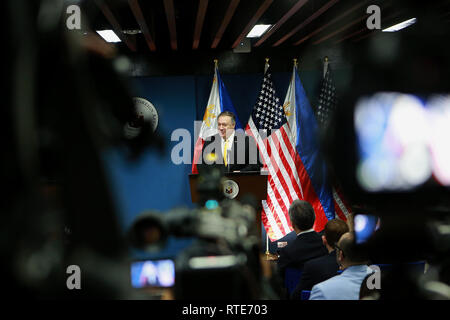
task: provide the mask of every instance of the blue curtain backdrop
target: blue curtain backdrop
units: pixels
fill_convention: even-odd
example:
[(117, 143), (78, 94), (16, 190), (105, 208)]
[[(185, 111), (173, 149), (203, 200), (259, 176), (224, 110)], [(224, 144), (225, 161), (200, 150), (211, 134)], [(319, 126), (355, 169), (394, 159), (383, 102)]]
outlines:
[[(209, 96), (213, 74), (206, 76), (136, 77), (130, 79), (135, 96), (144, 98), (153, 103), (159, 114), (158, 132), (165, 138), (167, 148), (165, 154), (159, 154), (155, 149), (149, 149), (138, 161), (130, 163), (122, 149), (111, 149), (104, 153), (104, 162), (109, 176), (116, 205), (119, 210), (119, 223), (125, 233), (137, 215), (146, 210), (155, 210), (163, 212), (178, 207), (195, 208), (191, 202), (188, 175), (191, 169), (191, 164), (174, 165), (171, 160), (171, 150), (178, 142), (170, 140), (172, 131), (179, 128), (184, 128), (191, 132), (191, 158), (195, 142), (193, 125), (195, 120), (202, 120), (206, 104)], [(245, 74), (221, 75), (241, 122), (245, 126), (257, 97), (263, 75), (264, 74)], [(180, 239), (170, 238), (165, 250), (152, 254), (132, 251), (132, 259), (174, 257), (178, 252), (192, 243), (192, 238)], [(319, 71), (299, 72), (312, 105), (316, 95), (321, 75)], [(274, 82), (278, 97), (283, 103), (292, 73), (288, 73), (274, 73)]]

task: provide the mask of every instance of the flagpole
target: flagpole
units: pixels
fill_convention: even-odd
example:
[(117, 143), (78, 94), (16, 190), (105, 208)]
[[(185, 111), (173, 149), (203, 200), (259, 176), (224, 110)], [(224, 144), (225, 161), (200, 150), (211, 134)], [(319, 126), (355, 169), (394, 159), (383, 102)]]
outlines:
[[(266, 256), (266, 260), (269, 260), (269, 254), (270, 256), (269, 247), (269, 237), (266, 229), (266, 253), (265, 251)], [(267, 56), (265, 59), (265, 67), (264, 72), (265, 74), (269, 66), (269, 59)]]
[(329, 61), (328, 57), (326, 56), (325, 55), (324, 62), (323, 77), (324, 78), (325, 78), (326, 72), (328, 67)]

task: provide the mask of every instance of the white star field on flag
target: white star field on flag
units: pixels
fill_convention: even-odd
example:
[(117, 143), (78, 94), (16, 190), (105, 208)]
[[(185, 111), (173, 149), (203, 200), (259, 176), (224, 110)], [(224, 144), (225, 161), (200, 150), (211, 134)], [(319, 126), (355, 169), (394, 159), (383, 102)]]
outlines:
[(331, 78), (330, 68), (328, 67), (325, 77), (322, 82), (320, 95), (319, 98), (317, 110), (317, 119), (320, 125), (324, 127), (327, 123), (330, 117), (336, 108), (337, 102), (336, 94), (336, 90)]
[(264, 76), (262, 87), (257, 100), (256, 106), (253, 110), (252, 114), (255, 124), (258, 129), (262, 129), (271, 130), (280, 128), (285, 122), (286, 124), (286, 119), (284, 115), (284, 111), (281, 105), (279, 100), (276, 96), (270, 72), (266, 72)]

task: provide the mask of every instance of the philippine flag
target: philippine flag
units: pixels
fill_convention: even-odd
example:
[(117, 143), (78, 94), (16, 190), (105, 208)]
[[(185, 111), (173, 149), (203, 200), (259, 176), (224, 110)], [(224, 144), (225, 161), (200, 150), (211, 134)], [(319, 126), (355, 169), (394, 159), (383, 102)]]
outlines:
[(236, 117), (236, 129), (242, 129), (242, 127), (224, 84), (221, 79), (218, 69), (217, 63), (215, 60), (215, 71), (211, 90), (206, 108), (198, 138), (195, 145), (192, 167), (192, 173), (198, 173), (197, 166), (202, 160), (201, 158), (203, 146), (206, 139), (219, 133), (217, 118), (220, 113), (224, 111), (229, 111), (234, 113)]

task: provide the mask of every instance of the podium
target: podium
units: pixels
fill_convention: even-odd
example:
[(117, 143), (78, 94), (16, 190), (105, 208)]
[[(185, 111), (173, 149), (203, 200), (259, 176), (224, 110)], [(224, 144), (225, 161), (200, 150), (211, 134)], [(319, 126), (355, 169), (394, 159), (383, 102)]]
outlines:
[[(258, 230), (260, 230), (261, 220), (262, 200), (266, 200), (267, 196), (267, 174), (262, 174), (258, 171), (243, 171), (239, 172), (226, 173), (224, 176), (226, 180), (231, 181), (230, 185), (233, 186), (233, 182), (237, 184), (239, 190), (234, 199), (240, 200), (244, 195), (249, 194), (253, 195), (259, 205), (256, 209), (256, 221)], [(189, 179), (192, 203), (197, 203), (200, 197), (197, 192), (197, 180), (199, 176), (198, 174), (189, 174)]]

